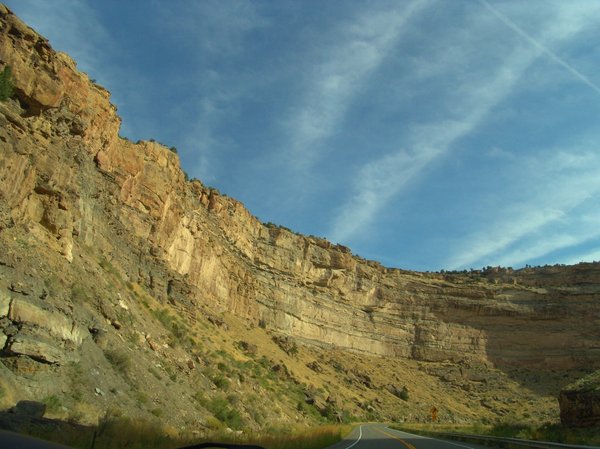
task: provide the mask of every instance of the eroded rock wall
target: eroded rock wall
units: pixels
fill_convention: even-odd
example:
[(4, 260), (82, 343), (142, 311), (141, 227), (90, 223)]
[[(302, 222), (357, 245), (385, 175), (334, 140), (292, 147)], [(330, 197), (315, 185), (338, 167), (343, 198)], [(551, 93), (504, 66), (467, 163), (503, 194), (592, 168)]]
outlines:
[[(195, 181), (187, 182), (176, 154), (156, 142), (133, 143), (118, 136), (120, 120), (106, 90), (90, 81), (67, 55), (55, 53), (48, 43), (0, 4), (0, 65), (10, 64), (15, 78), (16, 100), (0, 106), (0, 233), (13, 226), (21, 227), (72, 265), (84, 247), (95, 248), (132, 280), (190, 310), (206, 303), (216, 310), (230, 310), (252, 322), (316, 345), (328, 345), (371, 354), (431, 361), (474, 359), (500, 366), (566, 368), (596, 366), (600, 360), (598, 340), (600, 268), (598, 264), (521, 271), (494, 270), (484, 273), (430, 274), (391, 269), (352, 255), (348, 248), (260, 223), (242, 204)], [(14, 346), (20, 337), (14, 336), (10, 343)]]

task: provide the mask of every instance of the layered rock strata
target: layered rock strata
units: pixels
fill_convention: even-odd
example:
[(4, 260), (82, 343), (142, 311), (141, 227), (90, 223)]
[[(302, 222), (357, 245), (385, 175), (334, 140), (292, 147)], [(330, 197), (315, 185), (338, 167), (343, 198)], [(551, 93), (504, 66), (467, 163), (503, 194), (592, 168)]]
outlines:
[[(241, 203), (203, 185), (199, 180), (187, 182), (177, 155), (159, 143), (147, 141), (134, 143), (118, 136), (120, 120), (106, 90), (89, 80), (68, 56), (54, 52), (48, 42), (0, 5), (0, 64), (12, 67), (17, 99), (0, 106), (0, 233), (18, 227), (62, 257), (67, 268), (88, 248), (95, 248), (130, 281), (139, 283), (156, 295), (191, 313), (201, 305), (231, 311), (248, 320), (310, 344), (331, 346), (389, 357), (399, 357), (430, 361), (476, 359), (502, 367), (573, 368), (600, 366), (600, 345), (597, 332), (600, 315), (597, 299), (600, 288), (600, 264), (520, 270), (490, 270), (467, 273), (420, 273), (388, 268), (353, 255), (348, 248), (261, 223)], [(37, 321), (36, 304), (18, 294), (10, 294), (8, 318), (15, 324), (19, 320), (38, 330), (47, 325)], [(54, 346), (79, 344), (73, 313), (52, 309), (52, 329), (62, 329)], [(6, 350), (36, 355), (36, 349), (28, 346), (27, 332), (21, 330), (5, 340)], [(58, 361), (61, 355), (49, 356), (48, 361)]]

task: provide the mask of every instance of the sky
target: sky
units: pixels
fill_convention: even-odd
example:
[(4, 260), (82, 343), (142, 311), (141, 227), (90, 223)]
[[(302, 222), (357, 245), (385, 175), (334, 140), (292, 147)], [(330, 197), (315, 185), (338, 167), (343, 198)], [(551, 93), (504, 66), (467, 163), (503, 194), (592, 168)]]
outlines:
[(70, 53), (80, 69), (109, 90), (123, 120), (121, 134), (133, 140), (151, 138), (177, 148), (185, 172), (243, 203), (260, 220), (282, 225), (300, 233), (319, 236), (350, 247), (354, 253), (392, 267), (424, 271), (475, 269), (490, 265), (515, 267), (600, 260), (600, 16), (600, 0), (327, 0), (125, 0), (4, 0), (8, 7), (49, 40), (54, 49)]

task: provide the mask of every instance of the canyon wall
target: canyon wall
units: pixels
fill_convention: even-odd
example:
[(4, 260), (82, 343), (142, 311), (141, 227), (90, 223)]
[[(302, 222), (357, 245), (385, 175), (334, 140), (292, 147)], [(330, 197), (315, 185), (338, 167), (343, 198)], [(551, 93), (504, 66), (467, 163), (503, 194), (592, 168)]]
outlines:
[(90, 80), (67, 55), (54, 52), (47, 42), (0, 4), (0, 65), (12, 67), (17, 97), (0, 107), (0, 234), (20, 229), (62, 257), (61, 270), (78, 263), (80, 254), (92, 247), (128, 278), (190, 313), (202, 306), (231, 311), (253, 323), (312, 345), (329, 346), (388, 357), (435, 361), (472, 359), (502, 367), (545, 368), (587, 368), (600, 365), (600, 306), (597, 300), (600, 289), (600, 264), (516, 270), (491, 270), (467, 273), (422, 273), (388, 268), (353, 255), (349, 249), (315, 237), (308, 237), (259, 222), (241, 203), (203, 185), (199, 180), (187, 181), (177, 155), (164, 146), (153, 141), (132, 142), (119, 136), (120, 121), (107, 91)]

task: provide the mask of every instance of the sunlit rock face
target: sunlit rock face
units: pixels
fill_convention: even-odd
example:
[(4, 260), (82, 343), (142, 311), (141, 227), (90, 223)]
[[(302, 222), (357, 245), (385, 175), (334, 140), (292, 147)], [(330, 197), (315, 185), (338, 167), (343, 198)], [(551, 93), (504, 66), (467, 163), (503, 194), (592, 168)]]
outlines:
[[(76, 263), (84, 248), (94, 248), (134, 282), (191, 310), (204, 303), (216, 309), (232, 311), (248, 321), (294, 337), (307, 344), (336, 347), (389, 357), (434, 361), (473, 359), (499, 367), (568, 368), (599, 366), (600, 357), (597, 330), (600, 319), (600, 306), (596, 300), (600, 287), (600, 268), (598, 264), (519, 270), (490, 269), (483, 272), (459, 273), (420, 273), (388, 268), (353, 255), (348, 248), (261, 223), (239, 202), (203, 185), (199, 180), (187, 181), (176, 154), (161, 144), (150, 141), (134, 143), (118, 136), (120, 120), (109, 100), (109, 93), (78, 71), (70, 57), (53, 51), (49, 43), (0, 5), (0, 61), (11, 66), (16, 86), (16, 99), (0, 105), (0, 233), (19, 226), (64, 262), (63, 270)], [(48, 328), (43, 342), (52, 361), (60, 361), (69, 348), (80, 344), (74, 311), (55, 304), (37, 305), (25, 295), (15, 294), (8, 300), (14, 316), (20, 309), (24, 322), (36, 321), (35, 307), (45, 307), (53, 317), (35, 328)], [(32, 351), (35, 335), (13, 335), (4, 342), (15, 350)]]

